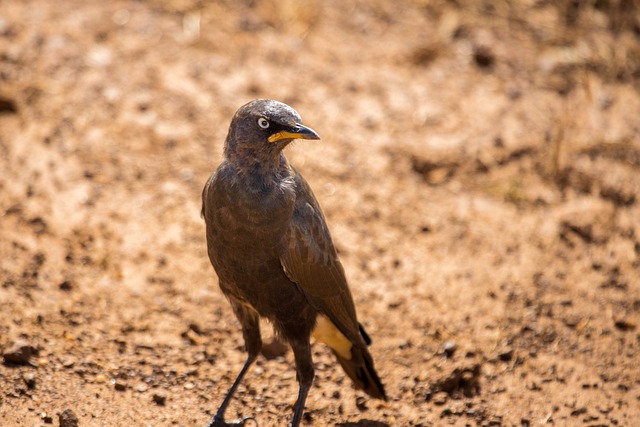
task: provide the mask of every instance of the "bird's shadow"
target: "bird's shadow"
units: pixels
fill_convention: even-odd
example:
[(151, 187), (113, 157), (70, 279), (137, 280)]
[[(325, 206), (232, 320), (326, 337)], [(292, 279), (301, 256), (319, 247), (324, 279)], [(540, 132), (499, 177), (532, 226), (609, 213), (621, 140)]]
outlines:
[(390, 427), (389, 424), (382, 422), (364, 419), (363, 419), (356, 422), (352, 422), (342, 423), (336, 424), (337, 427)]

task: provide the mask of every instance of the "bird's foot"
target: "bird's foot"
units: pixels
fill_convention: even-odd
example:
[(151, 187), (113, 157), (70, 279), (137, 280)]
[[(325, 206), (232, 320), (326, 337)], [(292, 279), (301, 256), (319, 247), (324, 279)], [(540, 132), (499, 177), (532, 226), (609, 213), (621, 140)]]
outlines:
[[(254, 417), (250, 416), (238, 420), (227, 422), (223, 418), (216, 415), (206, 427), (249, 427), (249, 425), (253, 425), (256, 427), (258, 427), (258, 424)], [(248, 421), (251, 421), (252, 423), (248, 425)]]

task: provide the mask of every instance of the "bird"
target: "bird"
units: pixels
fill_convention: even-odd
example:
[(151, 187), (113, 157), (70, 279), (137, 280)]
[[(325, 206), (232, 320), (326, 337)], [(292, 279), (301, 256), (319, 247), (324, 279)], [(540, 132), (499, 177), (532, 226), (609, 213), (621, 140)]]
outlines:
[(240, 107), (232, 118), (224, 144), (222, 161), (206, 182), (202, 194), (202, 213), (206, 229), (207, 254), (218, 278), (219, 284), (242, 328), (247, 359), (207, 427), (244, 426), (252, 416), (233, 421), (225, 421), (225, 412), (239, 384), (261, 351), (260, 317), (271, 322), (277, 338), (289, 344), (293, 352), (299, 389), (290, 427), (300, 426), (306, 399), (315, 376), (311, 350), (311, 337), (328, 345), (355, 386), (374, 398), (388, 400), (368, 347), (372, 340), (358, 321), (352, 295), (322, 210), (307, 181), (286, 159), (283, 149), (296, 139), (319, 140), (319, 135), (312, 129), (304, 125), (299, 114), (287, 104), (269, 99), (256, 99)]

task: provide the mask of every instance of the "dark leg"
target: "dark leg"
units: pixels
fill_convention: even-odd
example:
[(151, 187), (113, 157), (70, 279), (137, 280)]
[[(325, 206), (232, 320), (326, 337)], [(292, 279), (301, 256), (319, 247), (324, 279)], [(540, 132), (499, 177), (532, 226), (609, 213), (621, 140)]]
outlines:
[(232, 385), (217, 412), (207, 427), (221, 427), (244, 426), (247, 420), (254, 418), (251, 417), (247, 417), (235, 422), (226, 422), (224, 419), (224, 414), (236, 389), (249, 368), (255, 360), (255, 357), (249, 356), (238, 376)]
[(303, 414), (306, 399), (314, 378), (314, 370), (309, 340), (308, 337), (305, 341), (292, 344), (292, 348), (294, 353), (298, 380), (300, 385), (298, 397), (296, 404), (295, 403), (293, 418), (290, 427), (297, 427), (300, 425)]
[(253, 417), (246, 417), (240, 420), (232, 422), (226, 422), (224, 419), (224, 414), (238, 386), (249, 369), (259, 354), (262, 344), (260, 333), (259, 318), (255, 311), (240, 304), (235, 304), (232, 300), (232, 305), (235, 313), (242, 325), (245, 344), (248, 353), (248, 357), (243, 367), (228, 392), (217, 412), (206, 427), (240, 427), (245, 426), (248, 420), (255, 421)]

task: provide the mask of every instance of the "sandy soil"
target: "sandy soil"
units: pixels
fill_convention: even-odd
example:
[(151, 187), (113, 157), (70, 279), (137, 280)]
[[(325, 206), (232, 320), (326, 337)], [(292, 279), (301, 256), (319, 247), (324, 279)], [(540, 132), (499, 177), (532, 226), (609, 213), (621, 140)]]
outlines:
[[(220, 291), (206, 255), (203, 222), (199, 216), (201, 187), (220, 160), (222, 142), (235, 109), (255, 97), (269, 97), (291, 104), (324, 139), (297, 143), (286, 154), (312, 185), (325, 210), (351, 284), (360, 318), (374, 340), (371, 350), (391, 401), (376, 402), (353, 390), (325, 346), (313, 344), (317, 377), (306, 407), (305, 426), (640, 426), (640, 18), (638, 2), (502, 1), (222, 1), (87, 1), (1, 0), (0, 5), (0, 349), (0, 425), (9, 426), (85, 426), (205, 426), (245, 359), (240, 329)], [(258, 360), (229, 410), (230, 417), (254, 414), (260, 426), (287, 425), (297, 391), (291, 351)]]

